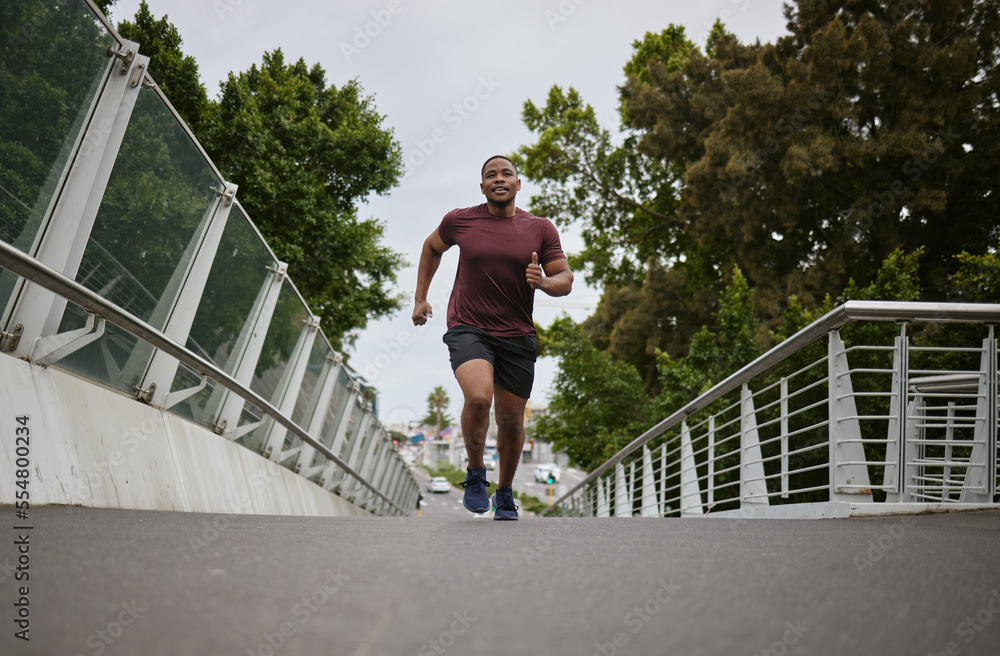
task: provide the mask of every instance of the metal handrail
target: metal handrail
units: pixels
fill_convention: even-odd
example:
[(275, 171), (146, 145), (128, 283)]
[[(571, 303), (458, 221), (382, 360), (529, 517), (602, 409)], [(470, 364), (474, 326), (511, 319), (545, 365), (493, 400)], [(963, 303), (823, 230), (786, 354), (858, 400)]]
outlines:
[(145, 341), (202, 374), (214, 380), (252, 404), (321, 453), (366, 488), (388, 503), (403, 515), (409, 514), (370, 483), (344, 461), (262, 397), (227, 374), (212, 363), (191, 352), (133, 315), (60, 273), (48, 267), (5, 242), (0, 241), (0, 266), (63, 297), (95, 315), (108, 321)]
[(642, 434), (605, 462), (540, 513), (546, 515), (570, 498), (579, 490), (598, 478), (638, 449), (692, 415), (733, 391), (789, 356), (848, 323), (860, 320), (927, 323), (940, 322), (1000, 324), (1000, 304), (870, 301), (847, 301), (816, 320), (728, 377)]

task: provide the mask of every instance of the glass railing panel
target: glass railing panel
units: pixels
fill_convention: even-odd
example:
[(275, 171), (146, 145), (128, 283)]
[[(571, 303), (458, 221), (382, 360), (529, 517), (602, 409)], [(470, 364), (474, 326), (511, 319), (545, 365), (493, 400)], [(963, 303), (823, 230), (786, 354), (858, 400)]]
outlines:
[[(211, 362), (230, 375), (234, 374), (239, 363), (245, 340), (251, 330), (249, 323), (255, 321), (258, 310), (257, 305), (276, 262), (238, 202), (232, 208), (185, 346), (194, 353)], [(210, 379), (205, 388), (193, 396), (170, 408), (174, 412), (208, 427), (215, 421), (220, 397), (216, 392), (216, 384)], [(200, 376), (182, 364), (171, 386), (171, 395), (195, 387), (200, 383)]]
[[(322, 431), (317, 439), (328, 448), (332, 448), (341, 417), (347, 409), (346, 405), (350, 397), (350, 386), (351, 378), (342, 366), (338, 371), (337, 381), (331, 397), (330, 403), (327, 409)], [(314, 468), (326, 462), (327, 457), (317, 451), (309, 464), (309, 468)]]
[[(217, 201), (217, 191), (223, 185), (213, 167), (155, 89), (143, 89), (139, 94), (76, 278), (78, 282), (161, 331), (165, 327)], [(110, 375), (97, 380), (131, 393), (144, 373), (153, 350), (127, 348), (129, 340), (135, 347), (137, 339), (111, 326), (104, 337), (61, 361), (59, 366), (90, 375), (101, 369), (92, 362), (108, 357), (103, 342), (113, 339), (115, 361), (106, 368)], [(58, 330), (62, 332), (80, 327), (84, 318), (68, 309)], [(120, 373), (112, 375), (116, 366)]]
[[(29, 252), (63, 178), (84, 126), (112, 63), (107, 51), (118, 42), (97, 19), (83, 0), (18, 1), (0, 3), (0, 240)], [(16, 277), (9, 272), (0, 270), (0, 310), (9, 300)]]
[(261, 353), (250, 388), (264, 398), (275, 403), (275, 392), (307, 323), (310, 313), (287, 277), (282, 284), (271, 323), (268, 327)]
[(338, 372), (338, 377), (336, 386), (333, 393), (324, 426), (322, 443), (329, 447), (332, 445), (336, 428), (340, 418), (346, 409), (346, 405), (350, 396), (350, 387), (351, 378), (342, 366)]
[[(310, 353), (306, 369), (291, 418), (298, 425), (308, 431), (310, 419), (307, 412), (314, 402), (314, 396), (320, 392), (319, 385), (323, 371), (334, 352), (321, 333), (316, 338)], [(300, 437), (288, 431), (285, 437), (285, 441), (281, 449), (286, 451), (300, 447), (303, 443)], [(297, 462), (297, 456), (289, 458), (281, 463), (289, 466)]]
[[(291, 358), (307, 324), (310, 313), (289, 279), (285, 278), (282, 284), (271, 321), (268, 327), (254, 375), (249, 386), (253, 391), (277, 406), (278, 386), (291, 362)], [(263, 431), (259, 428), (240, 438), (241, 442), (250, 449), (258, 451), (262, 448), (264, 438)], [(239, 421), (239, 427), (262, 421), (263, 415), (259, 409), (248, 404)]]
[(305, 414), (314, 400), (314, 395), (320, 392), (318, 388), (321, 376), (325, 367), (334, 354), (333, 350), (323, 335), (319, 334), (316, 338), (310, 353), (307, 366), (292, 415), (292, 420), (305, 428), (309, 419)]

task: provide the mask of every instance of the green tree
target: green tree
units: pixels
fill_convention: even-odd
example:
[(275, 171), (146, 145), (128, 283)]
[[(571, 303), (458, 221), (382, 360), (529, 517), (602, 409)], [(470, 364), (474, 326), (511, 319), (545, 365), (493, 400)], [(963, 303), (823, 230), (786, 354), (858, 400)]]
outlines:
[(197, 64), (193, 57), (184, 54), (181, 49), (182, 40), (176, 27), (169, 22), (167, 14), (156, 20), (149, 10), (147, 2), (142, 0), (132, 22), (124, 20), (118, 24), (117, 28), (122, 37), (140, 43), (140, 53), (150, 57), (148, 73), (158, 85), (187, 124), (196, 135), (200, 132), (202, 117), (208, 104), (208, 97), (204, 86), (201, 82)]
[(110, 17), (111, 13), (111, 9), (117, 2), (117, 0), (94, 0), (95, 5), (98, 7), (105, 16)]
[(997, 44), (1000, 22), (997, 4), (967, 0), (841, 1), (801, 0), (785, 8), (790, 34), (771, 44), (742, 45), (730, 34), (719, 35), (709, 58), (694, 50), (682, 70), (670, 71), (661, 61), (650, 62), (648, 82), (634, 75), (622, 90), (626, 110), (643, 134), (638, 147), (649, 157), (686, 163), (684, 199), (678, 212), (686, 224), (725, 261), (737, 264), (752, 283), (769, 319), (779, 315), (787, 297), (794, 292), (809, 307), (832, 290), (843, 288), (850, 277), (867, 284), (893, 250), (928, 248), (920, 266), (923, 298), (940, 299), (946, 295), (949, 258), (962, 251), (981, 254), (1000, 226), (996, 170), (1000, 166)]
[(957, 287), (957, 291), (960, 297), (970, 302), (989, 303), (1000, 303), (1000, 257), (996, 248), (984, 254), (974, 255), (966, 252), (960, 253), (956, 257), (960, 265), (958, 270), (952, 278)]
[(356, 79), (338, 88), (327, 84), (325, 72), (319, 65), (307, 66), (303, 60), (287, 65), (280, 50), (264, 54), (262, 64), (242, 73), (229, 75), (218, 100), (207, 100), (195, 60), (182, 52), (179, 32), (165, 16), (156, 19), (143, 1), (133, 20), (120, 23), (121, 34), (140, 43), (140, 52), (151, 55), (150, 73), (201, 143), (225, 179), (240, 186), (237, 197), (278, 258), (289, 263), (289, 273), (311, 309), (321, 316), (322, 326), (335, 348), (342, 349), (371, 318), (381, 317), (400, 307), (400, 297), (391, 292), (398, 270), (406, 264), (401, 255), (382, 245), (384, 226), (379, 220), (359, 218), (359, 208), (371, 192), (384, 194), (398, 182), (402, 171), (401, 148)]
[[(544, 108), (526, 100), (522, 114), (523, 123), (539, 138), (536, 143), (520, 147), (515, 158), (526, 177), (538, 182), (542, 191), (531, 199), (532, 210), (561, 224), (580, 223), (586, 250), (572, 258), (571, 265), (584, 271), (588, 282), (605, 285), (638, 284), (642, 279), (648, 258), (673, 259), (686, 252), (690, 245), (677, 214), (683, 169), (675, 161), (647, 156), (636, 148), (640, 134), (627, 129), (617, 135), (600, 125), (592, 106), (585, 104), (576, 89), (552, 86)], [(647, 33), (643, 40), (633, 43), (636, 53), (624, 69), (641, 76), (651, 60), (662, 60), (672, 70), (677, 70), (687, 58), (694, 45), (684, 37), (684, 28), (672, 26), (659, 35)], [(623, 123), (627, 126), (630, 118), (623, 113)]]
[(549, 414), (535, 418), (535, 436), (553, 445), (554, 449), (568, 454), (571, 464), (591, 471), (650, 426), (651, 404), (638, 373), (630, 363), (615, 360), (607, 353), (596, 349), (575, 322), (564, 316), (539, 333), (540, 350), (543, 354), (561, 357), (554, 384), (555, 391), (549, 399)]
[(406, 264), (401, 255), (382, 245), (384, 226), (378, 220), (358, 218), (359, 206), (371, 192), (385, 193), (397, 183), (402, 170), (401, 149), (391, 130), (382, 126), (383, 118), (355, 79), (339, 88), (327, 84), (325, 72), (318, 64), (309, 68), (303, 60), (287, 65), (280, 50), (265, 54), (261, 65), (239, 74), (231, 74), (222, 87), (221, 99), (209, 105), (200, 139), (225, 178), (239, 185), (238, 198), (279, 258), (289, 263), (290, 274), (313, 311), (320, 315), (324, 329), (337, 348), (370, 320), (398, 309), (402, 298), (391, 291), (398, 269)]
[[(642, 133), (632, 129), (630, 115), (622, 111), (622, 130), (617, 134), (601, 126), (592, 107), (586, 104), (575, 89), (553, 86), (543, 108), (527, 100), (521, 119), (537, 137), (537, 142), (520, 148), (516, 156), (526, 177), (538, 182), (542, 191), (531, 199), (532, 210), (563, 225), (574, 223), (581, 228), (585, 250), (571, 256), (571, 266), (583, 272), (589, 283), (604, 287), (603, 299), (595, 315), (584, 324), (584, 331), (598, 347), (636, 366), (649, 392), (658, 393), (656, 354), (659, 349), (677, 357), (686, 353), (689, 338), (712, 317), (722, 276), (678, 215), (684, 171), (683, 162), (647, 156), (636, 147)], [(672, 25), (659, 34), (648, 33), (633, 44), (635, 54), (625, 66), (626, 74), (648, 80), (650, 63), (657, 61), (670, 70), (679, 70), (695, 47), (686, 37), (684, 28)]]
[(422, 424), (429, 426), (434, 426), (434, 440), (438, 437), (443, 429), (451, 425), (454, 420), (448, 415), (446, 411), (450, 403), (450, 398), (443, 386), (436, 386), (429, 395), (427, 399), (428, 408), (427, 415), (421, 420)]
[(734, 268), (731, 280), (722, 295), (719, 310), (714, 318), (719, 328), (714, 330), (704, 326), (694, 335), (686, 358), (674, 358), (665, 353), (658, 353), (658, 365), (661, 393), (657, 400), (657, 412), (662, 417), (675, 411), (759, 356), (771, 344), (767, 336), (761, 334), (762, 322), (754, 307), (754, 292), (738, 268)]

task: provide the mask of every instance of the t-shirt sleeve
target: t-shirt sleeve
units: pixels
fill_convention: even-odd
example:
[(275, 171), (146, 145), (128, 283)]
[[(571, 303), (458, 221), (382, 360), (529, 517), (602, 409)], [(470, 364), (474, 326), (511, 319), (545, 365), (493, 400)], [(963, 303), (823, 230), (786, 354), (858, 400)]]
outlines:
[(545, 227), (543, 231), (541, 251), (539, 254), (539, 262), (543, 265), (556, 260), (567, 259), (562, 249), (558, 232), (554, 224), (550, 220), (544, 219)]
[(439, 236), (444, 243), (449, 246), (453, 246), (456, 244), (454, 232), (454, 226), (457, 210), (452, 210), (445, 215), (438, 227), (438, 232)]

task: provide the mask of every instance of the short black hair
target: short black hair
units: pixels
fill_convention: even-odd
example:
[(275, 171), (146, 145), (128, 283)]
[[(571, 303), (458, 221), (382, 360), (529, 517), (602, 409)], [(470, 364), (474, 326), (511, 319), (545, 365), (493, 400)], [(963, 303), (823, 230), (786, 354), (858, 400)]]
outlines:
[(481, 172), (481, 176), (484, 175), (486, 166), (489, 162), (495, 159), (502, 159), (510, 163), (513, 168), (514, 168), (515, 174), (519, 175), (518, 171), (517, 166), (511, 159), (504, 155), (493, 155), (486, 160), (483, 165)]

